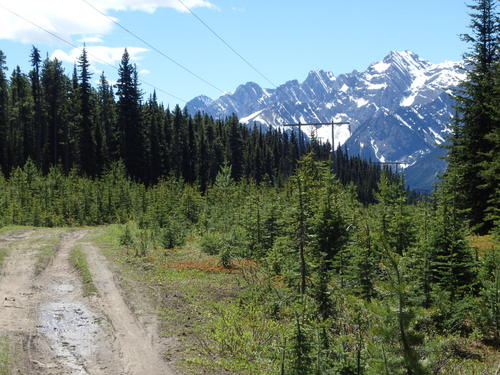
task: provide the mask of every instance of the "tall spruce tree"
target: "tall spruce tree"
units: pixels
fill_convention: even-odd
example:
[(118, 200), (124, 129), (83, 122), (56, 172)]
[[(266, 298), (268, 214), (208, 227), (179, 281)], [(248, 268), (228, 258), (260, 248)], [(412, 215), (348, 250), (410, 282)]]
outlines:
[(35, 144), (34, 145), (34, 152), (33, 159), (37, 161), (38, 166), (42, 166), (42, 151), (45, 138), (45, 121), (43, 113), (41, 84), (40, 80), (41, 64), (42, 62), (39, 50), (33, 46), (30, 56), (30, 60), (32, 68), (29, 74), (31, 84), (34, 107), (34, 132), (33, 136)]
[(486, 233), (492, 228), (492, 221), (487, 218), (485, 214), (489, 199), (495, 194), (498, 187), (493, 186), (486, 181), (483, 171), (489, 169), (489, 163), (493, 162), (488, 156), (493, 147), (493, 141), (489, 135), (495, 132), (500, 125), (498, 116), (495, 116), (494, 108), (498, 106), (498, 91), (495, 87), (494, 73), (498, 64), (499, 54), (498, 42), (499, 20), (496, 11), (496, 0), (475, 0), (473, 4), (468, 6), (472, 9), (471, 18), (471, 33), (463, 35), (462, 39), (471, 44), (471, 50), (463, 56), (469, 66), (467, 78), (455, 95), (457, 114), (456, 120), (459, 126), (452, 136), (448, 159), (449, 163), (449, 173), (457, 175), (461, 178), (456, 188), (460, 190), (462, 198), (461, 207), (465, 212), (473, 229), (479, 233)]
[(80, 168), (84, 174), (91, 176), (95, 175), (97, 171), (96, 158), (95, 124), (93, 94), (91, 84), (91, 79), (90, 64), (87, 55), (86, 48), (84, 47), (78, 61), (80, 84), (79, 86), (80, 92), (81, 115), (78, 129), (79, 143)]
[(64, 135), (63, 130), (67, 123), (68, 118), (67, 113), (67, 99), (69, 80), (65, 75), (61, 62), (56, 59), (50, 61), (48, 58), (44, 61), (41, 76), (41, 84), (43, 95), (43, 110), (45, 113), (47, 122), (44, 125), (44, 136), (42, 165), (45, 172), (52, 166), (62, 164), (63, 158)]
[(460, 202), (460, 197), (456, 189), (458, 180), (448, 176), (447, 180), (444, 181), (438, 193), (437, 214), (429, 235), (430, 252), (429, 256), (430, 268), (429, 272), (431, 285), (449, 293), (451, 301), (455, 301), (471, 293), (475, 287), (475, 277), (474, 264), (471, 249), (466, 239), (466, 229), (462, 220), (459, 215), (458, 206)]
[(144, 166), (144, 132), (142, 126), (140, 104), (141, 94), (139, 90), (136, 67), (130, 61), (130, 56), (127, 50), (125, 49), (119, 68), (119, 76), (117, 84), (118, 106), (118, 127), (121, 138), (120, 145), (120, 151), (126, 167), (131, 176), (139, 179), (143, 178), (146, 172)]
[(165, 158), (164, 153), (166, 146), (164, 142), (165, 137), (163, 131), (163, 110), (157, 101), (156, 92), (151, 96), (145, 106), (144, 117), (144, 124), (147, 132), (149, 148), (148, 163), (150, 172), (148, 178), (151, 181), (157, 181), (159, 177), (165, 174), (164, 163)]
[(114, 98), (113, 88), (108, 82), (103, 72), (100, 77), (99, 84), (97, 89), (98, 113), (98, 125), (101, 129), (104, 139), (102, 152), (104, 165), (109, 165), (113, 162), (118, 161), (119, 157), (119, 135), (116, 126), (117, 122), (116, 109)]
[(22, 166), (26, 160), (34, 154), (34, 146), (35, 142), (33, 124), (33, 99), (31, 93), (31, 88), (29, 80), (21, 71), (18, 65), (11, 75), (10, 96), (10, 126), (11, 132), (10, 147), (8, 151), (11, 156), (13, 166)]
[(8, 95), (9, 87), (6, 75), (7, 66), (6, 65), (6, 57), (4, 53), (0, 49), (0, 164), (5, 174), (9, 172), (10, 168), (10, 164), (8, 160), (8, 156), (7, 152), (8, 148), (9, 120), (9, 115), (8, 111), (9, 105)]
[(227, 158), (232, 168), (232, 177), (236, 180), (238, 180), (242, 177), (244, 165), (243, 164), (243, 143), (241, 137), (241, 129), (240, 129), (237, 117), (234, 115), (229, 118), (229, 129), (227, 149)]
[(379, 285), (379, 293), (385, 295), (381, 303), (385, 308), (377, 313), (384, 318), (380, 328), (376, 328), (383, 339), (394, 340), (396, 337), (400, 348), (392, 347), (396, 361), (395, 368), (404, 369), (404, 375), (424, 375), (425, 371), (420, 359), (420, 354), (417, 349), (421, 339), (414, 329), (415, 307), (412, 302), (410, 292), (413, 282), (408, 271), (408, 262), (407, 249), (411, 243), (411, 239), (400, 235), (403, 230), (404, 215), (400, 213), (400, 204), (404, 191), (399, 183), (389, 183), (384, 173), (379, 184), (380, 193), (378, 195), (379, 202), (378, 207), (381, 212), (379, 234), (377, 241), (377, 247), (380, 254), (380, 266), (383, 273)]

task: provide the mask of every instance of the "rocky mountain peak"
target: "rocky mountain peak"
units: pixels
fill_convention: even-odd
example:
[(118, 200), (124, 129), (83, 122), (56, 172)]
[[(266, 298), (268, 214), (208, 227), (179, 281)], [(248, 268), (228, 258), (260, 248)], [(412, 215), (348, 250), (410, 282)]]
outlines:
[[(467, 75), (461, 62), (430, 63), (411, 51), (392, 51), (380, 61), (370, 64), (364, 72), (354, 71), (336, 76), (331, 72), (320, 70), (310, 71), (303, 83), (293, 79), (281, 85), (276, 89), (264, 89), (252, 81), (239, 86), (233, 94), (226, 94), (215, 100), (200, 96), (186, 104), (189, 112), (203, 111), (215, 117), (224, 117), (234, 112), (239, 116), (242, 122), (251, 124), (255, 122), (272, 127), (279, 127), (282, 123), (299, 122), (323, 122), (335, 119), (351, 122), (351, 131), (339, 127), (335, 143), (345, 144), (349, 152), (380, 161), (399, 161), (417, 170), (419, 160), (428, 160), (425, 156), (430, 154), (447, 138), (453, 102), (449, 94)], [(328, 141), (331, 133), (326, 127), (317, 129), (304, 129), (307, 136), (314, 130), (322, 141)], [(436, 171), (429, 170), (434, 176)]]

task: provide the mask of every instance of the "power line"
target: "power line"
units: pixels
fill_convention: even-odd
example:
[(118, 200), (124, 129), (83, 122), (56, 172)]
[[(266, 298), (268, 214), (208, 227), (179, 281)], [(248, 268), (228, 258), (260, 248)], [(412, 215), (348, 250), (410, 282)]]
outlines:
[[(177, 1), (184, 6), (187, 10), (190, 13), (201, 23), (215, 36), (225, 45), (251, 68), (275, 88), (278, 87), (272, 81), (261, 72), (251, 63), (244, 57), (239, 53), (227, 42), (212, 28), (202, 19), (187, 6), (182, 0)], [(81, 0), (84, 1), (86, 0)]]
[[(76, 49), (80, 48), (80, 47), (71, 42), (67, 40), (55, 33), (41, 26), (10, 9), (1, 4), (0, 3), (0, 7), (19, 18), (32, 25), (47, 33), (53, 37)], [(153, 88), (156, 90), (165, 94), (182, 102), (186, 103), (187, 101), (175, 95), (152, 84), (142, 79), (139, 79), (140, 82)], [(87, 51), (88, 55), (92, 57), (96, 60), (104, 64), (109, 66), (118, 71), (119, 69), (118, 67), (94, 55)]]
[(129, 29), (124, 26), (120, 23), (97, 8), (87, 0), (80, 0), (86, 4), (97, 12), (111, 21), (118, 26), (123, 30), (134, 37), (153, 50), (170, 61), (199, 80), (224, 94), (224, 91), (213, 84), (188, 68), (153, 45)]

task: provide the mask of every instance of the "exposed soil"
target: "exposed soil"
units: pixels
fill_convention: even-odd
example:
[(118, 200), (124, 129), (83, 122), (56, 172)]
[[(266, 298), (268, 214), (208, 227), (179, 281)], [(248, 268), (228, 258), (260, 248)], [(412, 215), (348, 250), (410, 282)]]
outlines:
[(49, 375), (91, 375), (95, 374), (112, 375), (174, 375), (160, 354), (161, 343), (153, 316), (146, 328), (129, 308), (105, 258), (101, 255), (98, 248), (89, 242), (80, 244), (87, 257), (89, 267), (99, 296), (83, 298), (80, 279), (69, 260), (72, 248), (87, 234), (87, 230), (65, 230), (53, 260), (39, 276), (35, 276), (37, 243), (41, 243), (49, 236), (54, 236), (53, 230), (38, 229), (3, 237), (0, 246), (4, 246), (8, 240), (10, 251), (2, 267), (0, 278), (0, 336), (7, 336), (17, 351), (13, 373)]

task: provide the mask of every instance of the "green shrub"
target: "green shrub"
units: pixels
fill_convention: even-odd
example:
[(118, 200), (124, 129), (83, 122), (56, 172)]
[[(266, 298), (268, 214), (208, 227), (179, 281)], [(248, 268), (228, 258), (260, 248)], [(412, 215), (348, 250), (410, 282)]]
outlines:
[(128, 255), (128, 251), (134, 247), (134, 238), (133, 234), (132, 223), (127, 223), (123, 226), (123, 230), (118, 239), (119, 245), (124, 247), (126, 250)]
[(232, 264), (232, 260), (236, 252), (236, 247), (237, 243), (233, 235), (226, 235), (219, 232), (213, 231), (209, 231), (202, 237), (201, 244), (202, 251), (210, 255), (219, 255), (220, 261), (224, 268), (231, 268)]
[(209, 231), (202, 237), (201, 242), (201, 248), (203, 252), (210, 255), (214, 255), (219, 254), (226, 244), (227, 240), (221, 232)]
[(221, 250), (219, 255), (221, 263), (224, 268), (228, 269), (232, 267), (232, 261), (233, 255), (231, 249), (231, 247), (226, 245)]
[(184, 223), (174, 220), (169, 220), (166, 226), (162, 227), (159, 232), (159, 241), (162, 247), (169, 249), (180, 246), (184, 245), (186, 238), (186, 231)]

